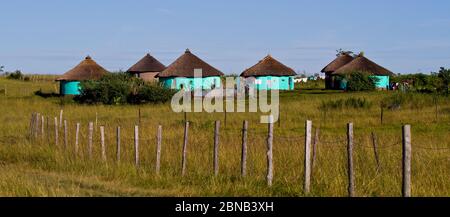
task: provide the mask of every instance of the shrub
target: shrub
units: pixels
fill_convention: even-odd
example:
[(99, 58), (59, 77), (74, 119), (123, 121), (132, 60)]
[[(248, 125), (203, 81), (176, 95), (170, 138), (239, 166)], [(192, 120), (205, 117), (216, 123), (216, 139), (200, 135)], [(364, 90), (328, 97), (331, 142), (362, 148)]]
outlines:
[(347, 90), (352, 91), (360, 91), (375, 90), (376, 86), (377, 78), (373, 77), (370, 77), (367, 73), (357, 72), (352, 72), (346, 76), (347, 84)]
[(136, 104), (148, 103), (165, 102), (169, 101), (176, 91), (174, 90), (164, 88), (162, 85), (156, 84), (147, 84), (145, 85), (139, 86), (137, 93), (132, 95), (133, 96), (129, 98), (129, 103)]
[(134, 77), (126, 73), (121, 72), (119, 73), (111, 73), (103, 77), (99, 80), (84, 81), (80, 83), (81, 90), (79, 95), (73, 99), (78, 102), (91, 104), (98, 103), (116, 105), (129, 103), (133, 104), (150, 103), (156, 103), (165, 102), (171, 99), (175, 91), (164, 88), (158, 84), (153, 84), (145, 83), (142, 79)]
[(23, 74), (20, 70), (16, 70), (15, 72), (9, 73), (7, 74), (7, 78), (10, 79), (18, 80), (22, 80), (24, 79), (24, 75)]

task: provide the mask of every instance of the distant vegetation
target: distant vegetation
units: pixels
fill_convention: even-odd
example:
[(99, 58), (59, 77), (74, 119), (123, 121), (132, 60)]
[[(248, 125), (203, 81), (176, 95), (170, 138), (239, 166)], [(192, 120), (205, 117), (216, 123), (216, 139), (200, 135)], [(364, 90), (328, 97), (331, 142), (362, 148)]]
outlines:
[(136, 78), (120, 71), (119, 73), (111, 73), (98, 80), (82, 81), (80, 84), (81, 90), (81, 94), (75, 97), (74, 100), (79, 103), (98, 104), (98, 103), (112, 105), (127, 104), (162, 103), (169, 101), (175, 92), (174, 90), (167, 89), (156, 83), (145, 83), (142, 79)]
[(17, 80), (29, 81), (30, 79), (29, 77), (24, 75), (20, 70), (17, 70), (13, 72), (6, 72), (5, 74), (6, 78), (10, 79)]
[(438, 93), (448, 95), (449, 91), (450, 75), (450, 69), (448, 69), (441, 67), (439, 72), (433, 72), (429, 75), (421, 73), (416, 74), (412, 74), (398, 75), (390, 78), (392, 82), (404, 83), (404, 82), (408, 83), (408, 90), (413, 91), (424, 93)]

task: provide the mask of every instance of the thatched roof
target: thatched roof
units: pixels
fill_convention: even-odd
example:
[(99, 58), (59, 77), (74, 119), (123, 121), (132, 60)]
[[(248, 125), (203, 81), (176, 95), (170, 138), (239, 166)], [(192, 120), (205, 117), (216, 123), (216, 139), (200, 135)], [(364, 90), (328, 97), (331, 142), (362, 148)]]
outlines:
[(346, 53), (342, 53), (344, 54), (341, 54), (335, 59), (321, 70), (321, 72), (326, 73), (331, 73), (337, 70), (343, 66), (349, 63), (354, 60), (354, 57)]
[(155, 72), (159, 72), (163, 71), (166, 67), (160, 62), (152, 56), (149, 54), (147, 54), (135, 64), (127, 70), (127, 72), (132, 73)]
[(296, 75), (295, 71), (289, 67), (283, 64), (275, 59), (270, 55), (267, 55), (266, 57), (261, 60), (256, 64), (242, 72), (240, 76), (244, 77), (259, 76), (292, 76)]
[(65, 81), (63, 80), (70, 81), (92, 80), (96, 80), (99, 79), (103, 76), (109, 72), (95, 62), (90, 56), (87, 56), (86, 58), (75, 67), (56, 79), (58, 81)]
[(373, 75), (379, 75), (390, 76), (395, 75), (394, 73), (383, 67), (375, 63), (362, 55), (358, 56), (354, 60), (332, 73), (334, 75), (340, 75), (357, 71), (367, 73)]
[(202, 69), (202, 77), (215, 76), (220, 76), (224, 75), (222, 72), (205, 62), (195, 55), (190, 52), (189, 49), (186, 49), (185, 53), (176, 60), (163, 71), (158, 74), (157, 77), (194, 77), (194, 69)]

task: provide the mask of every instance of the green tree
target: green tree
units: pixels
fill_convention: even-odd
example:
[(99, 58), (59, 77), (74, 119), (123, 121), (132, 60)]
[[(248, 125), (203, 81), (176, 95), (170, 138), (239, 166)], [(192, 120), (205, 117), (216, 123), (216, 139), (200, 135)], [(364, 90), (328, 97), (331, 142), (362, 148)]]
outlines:
[(450, 74), (450, 69), (446, 69), (443, 67), (441, 67), (439, 71), (438, 76), (441, 79), (442, 83), (442, 88), (445, 94), (448, 95), (449, 93)]

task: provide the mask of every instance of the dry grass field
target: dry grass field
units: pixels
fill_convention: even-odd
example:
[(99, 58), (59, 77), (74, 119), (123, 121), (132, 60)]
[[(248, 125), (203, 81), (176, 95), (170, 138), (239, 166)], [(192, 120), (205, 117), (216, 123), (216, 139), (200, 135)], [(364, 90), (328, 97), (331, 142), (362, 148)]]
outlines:
[[(184, 114), (171, 112), (170, 104), (131, 106), (80, 105), (66, 101), (62, 106), (60, 98), (44, 98), (34, 95), (34, 91), (41, 89), (46, 92), (57, 91), (58, 85), (49, 79), (24, 82), (0, 78), (0, 89), (7, 88), (6, 94), (0, 95), (0, 196), (339, 196), (347, 196), (346, 122), (354, 122), (355, 148), (354, 152), (356, 195), (364, 197), (381, 196), (401, 196), (401, 128), (403, 124), (412, 124), (412, 196), (450, 196), (450, 103), (448, 98), (440, 97), (436, 106), (431, 95), (414, 95), (413, 100), (396, 110), (384, 110), (383, 125), (380, 121), (380, 102), (396, 93), (383, 91), (354, 93), (301, 88), (294, 91), (281, 93), (281, 122), (274, 125), (274, 175), (273, 186), (268, 188), (265, 181), (267, 125), (259, 123), (259, 113), (228, 113), (225, 126), (223, 113), (191, 113), (187, 115), (191, 124), (187, 154), (187, 176), (181, 177), (181, 164)], [(313, 120), (313, 129), (320, 128), (316, 162), (314, 163), (310, 194), (304, 195), (303, 188), (304, 125), (306, 119)], [(351, 98), (366, 98), (373, 106), (357, 109), (351, 108), (323, 110), (319, 109), (322, 102)], [(240, 176), (241, 130), (243, 120), (249, 120), (248, 157), (248, 175), (244, 179)], [(49, 118), (49, 127), (45, 129), (45, 138), (29, 139), (30, 116), (35, 111)], [(61, 109), (69, 125), (69, 147), (63, 148), (63, 129), (59, 130), (60, 140), (58, 148), (54, 144), (53, 118), (58, 117)], [(219, 176), (213, 176), (213, 133), (215, 120), (221, 120)], [(137, 123), (139, 107), (141, 112), (140, 139), (140, 169), (134, 168), (133, 137), (133, 127)], [(159, 123), (163, 128), (163, 134), (161, 158), (161, 175), (155, 175), (156, 143), (156, 134)], [(87, 126), (90, 121), (96, 122), (94, 137), (94, 160), (87, 159)], [(120, 163), (115, 163), (115, 129), (118, 125), (122, 128), (122, 158)], [(100, 155), (99, 125), (105, 125), (107, 162), (102, 162)], [(372, 145), (371, 132), (377, 134), (381, 169), (377, 171)], [(78, 121), (81, 125), (80, 138), (80, 152), (78, 156), (74, 156), (74, 143), (75, 125)]]

